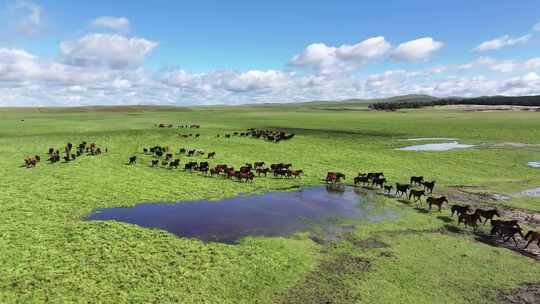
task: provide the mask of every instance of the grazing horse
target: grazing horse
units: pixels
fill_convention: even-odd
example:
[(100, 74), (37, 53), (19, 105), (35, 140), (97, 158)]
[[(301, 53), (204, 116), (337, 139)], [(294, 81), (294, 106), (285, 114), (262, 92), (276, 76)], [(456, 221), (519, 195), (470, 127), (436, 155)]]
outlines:
[(462, 206), (456, 204), (451, 206), (451, 216), (455, 216), (454, 215), (455, 212), (458, 216), (462, 214), (462, 213), (466, 213), (470, 211), (472, 211), (471, 210), (469, 205)]
[(152, 160), (151, 163), (151, 167), (155, 167), (159, 164), (159, 160)]
[(432, 206), (433, 205), (439, 206), (438, 207), (438, 211), (440, 212), (443, 204), (445, 201), (448, 205), (448, 201), (446, 197), (444, 196), (442, 196), (438, 198), (430, 197), (428, 197), (426, 201), (428, 203), (430, 211)]
[(422, 182), (422, 184), (424, 188), (424, 190), (431, 194), (432, 193), (435, 186), (436, 181), (432, 181), (430, 182), (424, 181), (426, 182)]
[(473, 214), (465, 213), (461, 213), (458, 218), (458, 225), (463, 222), (466, 227), (469, 226), (473, 227), (474, 231), (476, 231), (478, 227), (477, 222), (481, 220), (480, 219), (479, 215), (475, 213)]
[(484, 225), (488, 220), (492, 220), (495, 215), (499, 217), (500, 217), (500, 215), (497, 209), (485, 210), (480, 209), (476, 209), (475, 212), (477, 214), (482, 218), (485, 218)]
[(386, 183), (386, 179), (384, 178), (376, 177), (378, 178), (374, 178), (372, 182), (372, 187), (375, 186), (380, 186), (378, 187), (383, 188), (385, 183)]
[(419, 185), (422, 184), (423, 180), (424, 182), (424, 177), (422, 176), (411, 176), (410, 179), (410, 185), (417, 185), (415, 184)]
[(216, 152), (210, 152), (207, 154), (207, 158), (210, 159), (214, 159), (214, 158), (216, 154)]
[(345, 175), (343, 173), (337, 172), (328, 172), (325, 180), (328, 184), (328, 182), (335, 183), (340, 182), (340, 181), (342, 178), (345, 179)]
[(396, 195), (400, 197), (403, 195), (407, 195), (408, 190), (410, 189), (410, 185), (408, 184), (404, 184), (396, 183)]
[(415, 202), (420, 201), (422, 196), (425, 196), (425, 191), (423, 190), (417, 190), (411, 189), (409, 193), (408, 199), (411, 200), (409, 199), (413, 198)]
[[(538, 231), (534, 231), (530, 230), (525, 236), (524, 239), (528, 241), (524, 249), (528, 247), (532, 242), (537, 241), (537, 245), (540, 249), (540, 232)], [(530, 241), (529, 239), (530, 237)]]
[(390, 194), (392, 192), (393, 186), (391, 185), (384, 185), (384, 192)]
[(135, 156), (133, 156), (129, 158), (128, 165), (131, 165), (136, 164), (137, 157)]
[(259, 177), (262, 174), (266, 175), (265, 176), (265, 178), (270, 171), (270, 168), (260, 168), (260, 167), (256, 169), (256, 173), (257, 173)]
[(184, 165), (184, 171), (190, 171), (195, 170), (199, 167), (198, 166), (197, 162), (189, 162)]

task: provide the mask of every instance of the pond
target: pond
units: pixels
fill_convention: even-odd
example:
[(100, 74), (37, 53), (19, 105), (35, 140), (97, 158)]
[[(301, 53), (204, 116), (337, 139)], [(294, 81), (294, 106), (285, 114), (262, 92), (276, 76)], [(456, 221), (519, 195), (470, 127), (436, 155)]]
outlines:
[(259, 195), (242, 195), (217, 201), (206, 200), (171, 203), (144, 203), (128, 208), (106, 208), (97, 210), (85, 219), (90, 220), (112, 220), (139, 225), (143, 227), (163, 229), (178, 236), (232, 244), (246, 236), (286, 236), (299, 231), (308, 231), (319, 234), (324, 238), (333, 236), (353, 229), (362, 222), (378, 221), (394, 216), (392, 210), (377, 202), (375, 196), (348, 186), (325, 186), (300, 189), (289, 192), (270, 192)]
[(460, 143), (456, 141), (451, 141), (453, 142), (439, 143), (435, 143), (418, 145), (403, 147), (404, 148), (399, 148), (396, 150), (405, 151), (446, 151), (454, 149), (461, 149), (474, 147), (475, 145), (464, 144), (460, 144)]
[(530, 161), (532, 162), (528, 162), (528, 166), (532, 168), (540, 168), (540, 161)]

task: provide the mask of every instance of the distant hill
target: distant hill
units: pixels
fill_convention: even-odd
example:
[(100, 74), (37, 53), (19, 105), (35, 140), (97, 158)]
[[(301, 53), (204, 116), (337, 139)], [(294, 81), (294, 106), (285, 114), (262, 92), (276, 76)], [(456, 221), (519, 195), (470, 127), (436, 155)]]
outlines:
[(429, 106), (454, 105), (486, 105), (501, 106), (505, 105), (520, 106), (540, 106), (540, 95), (535, 96), (487, 96), (471, 98), (462, 98), (458, 97), (446, 98), (436, 98), (430, 101), (428, 100), (417, 100), (386, 102), (370, 103), (369, 108), (377, 110), (395, 110), (405, 108), (419, 108)]

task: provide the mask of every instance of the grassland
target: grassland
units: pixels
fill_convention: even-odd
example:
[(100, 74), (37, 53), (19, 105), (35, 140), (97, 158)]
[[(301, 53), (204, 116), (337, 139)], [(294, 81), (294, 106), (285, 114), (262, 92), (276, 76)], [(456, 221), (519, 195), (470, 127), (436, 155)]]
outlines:
[[(502, 294), (524, 282), (540, 282), (540, 263), (508, 250), (477, 242), (471, 234), (450, 233), (444, 215), (424, 213), (392, 199), (380, 198), (400, 214), (398, 219), (363, 225), (340, 242), (317, 245), (304, 234), (283, 238), (246, 238), (237, 246), (179, 238), (166, 232), (113, 222), (86, 222), (82, 218), (96, 208), (133, 205), (145, 201), (170, 201), (207, 198), (217, 199), (239, 193), (268, 191), (298, 185), (317, 185), (328, 170), (343, 171), (349, 179), (359, 171), (383, 171), (391, 181), (406, 181), (410, 175), (422, 175), (438, 181), (440, 193), (451, 193), (453, 185), (470, 185), (487, 192), (510, 195), (511, 201), (487, 203), (540, 211), (540, 200), (516, 195), (522, 190), (540, 186), (540, 171), (526, 167), (527, 161), (540, 160), (540, 149), (532, 146), (522, 148), (494, 147), (496, 143), (540, 143), (540, 120), (535, 112), (467, 112), (445, 109), (421, 109), (389, 113), (366, 111), (365, 105), (316, 107), (303, 105), (284, 107), (185, 108), (33, 109), (0, 109), (0, 266), (0, 303), (63, 303), (68, 302), (139, 303), (311, 303), (472, 303), (497, 303)], [(140, 149), (155, 144), (217, 151), (216, 163), (240, 164), (253, 161), (290, 162), (307, 173), (301, 180), (256, 179), (253, 184), (236, 183), (219, 178), (205, 178), (178, 170), (150, 169)], [(44, 162), (34, 169), (19, 168), (24, 157), (38, 153), (44, 156), (49, 146), (60, 147), (69, 142), (77, 143), (84, 140), (109, 148), (109, 152), (101, 156), (81, 158), (71, 163), (50, 165)], [(465, 143), (482, 144), (476, 148), (443, 152), (409, 152), (393, 150), (408, 143), (402, 140), (417, 137), (456, 137)], [(248, 138), (217, 139), (215, 134), (246, 129), (250, 127), (281, 129), (298, 134), (293, 140), (276, 144)], [(202, 124), (200, 139), (178, 139), (176, 129), (158, 129), (154, 123), (184, 123)], [(363, 247), (361, 240), (372, 238), (386, 244), (380, 248)], [(141, 160), (136, 166), (126, 166), (127, 157), (137, 154)]]

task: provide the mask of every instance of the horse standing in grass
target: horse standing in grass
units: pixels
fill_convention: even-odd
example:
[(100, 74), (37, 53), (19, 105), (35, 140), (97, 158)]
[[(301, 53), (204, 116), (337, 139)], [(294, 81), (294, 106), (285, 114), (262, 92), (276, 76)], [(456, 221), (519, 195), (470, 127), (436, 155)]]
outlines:
[(426, 192), (432, 194), (436, 183), (436, 181), (432, 181), (430, 182), (424, 181), (426, 182), (422, 182), (423, 187)]
[(383, 188), (385, 183), (386, 183), (386, 178), (382, 178), (378, 177), (379, 178), (374, 178), (372, 182), (372, 187), (375, 186), (380, 186), (378, 187)]
[(463, 213), (459, 215), (458, 221), (458, 225), (463, 222), (466, 227), (469, 226), (473, 227), (473, 230), (476, 231), (478, 227), (477, 222), (480, 221), (480, 218), (478, 214), (477, 213), (471, 214), (465, 213)]
[(128, 161), (128, 165), (131, 165), (136, 164), (137, 157), (135, 156), (131, 156), (133, 157), (130, 157)]

